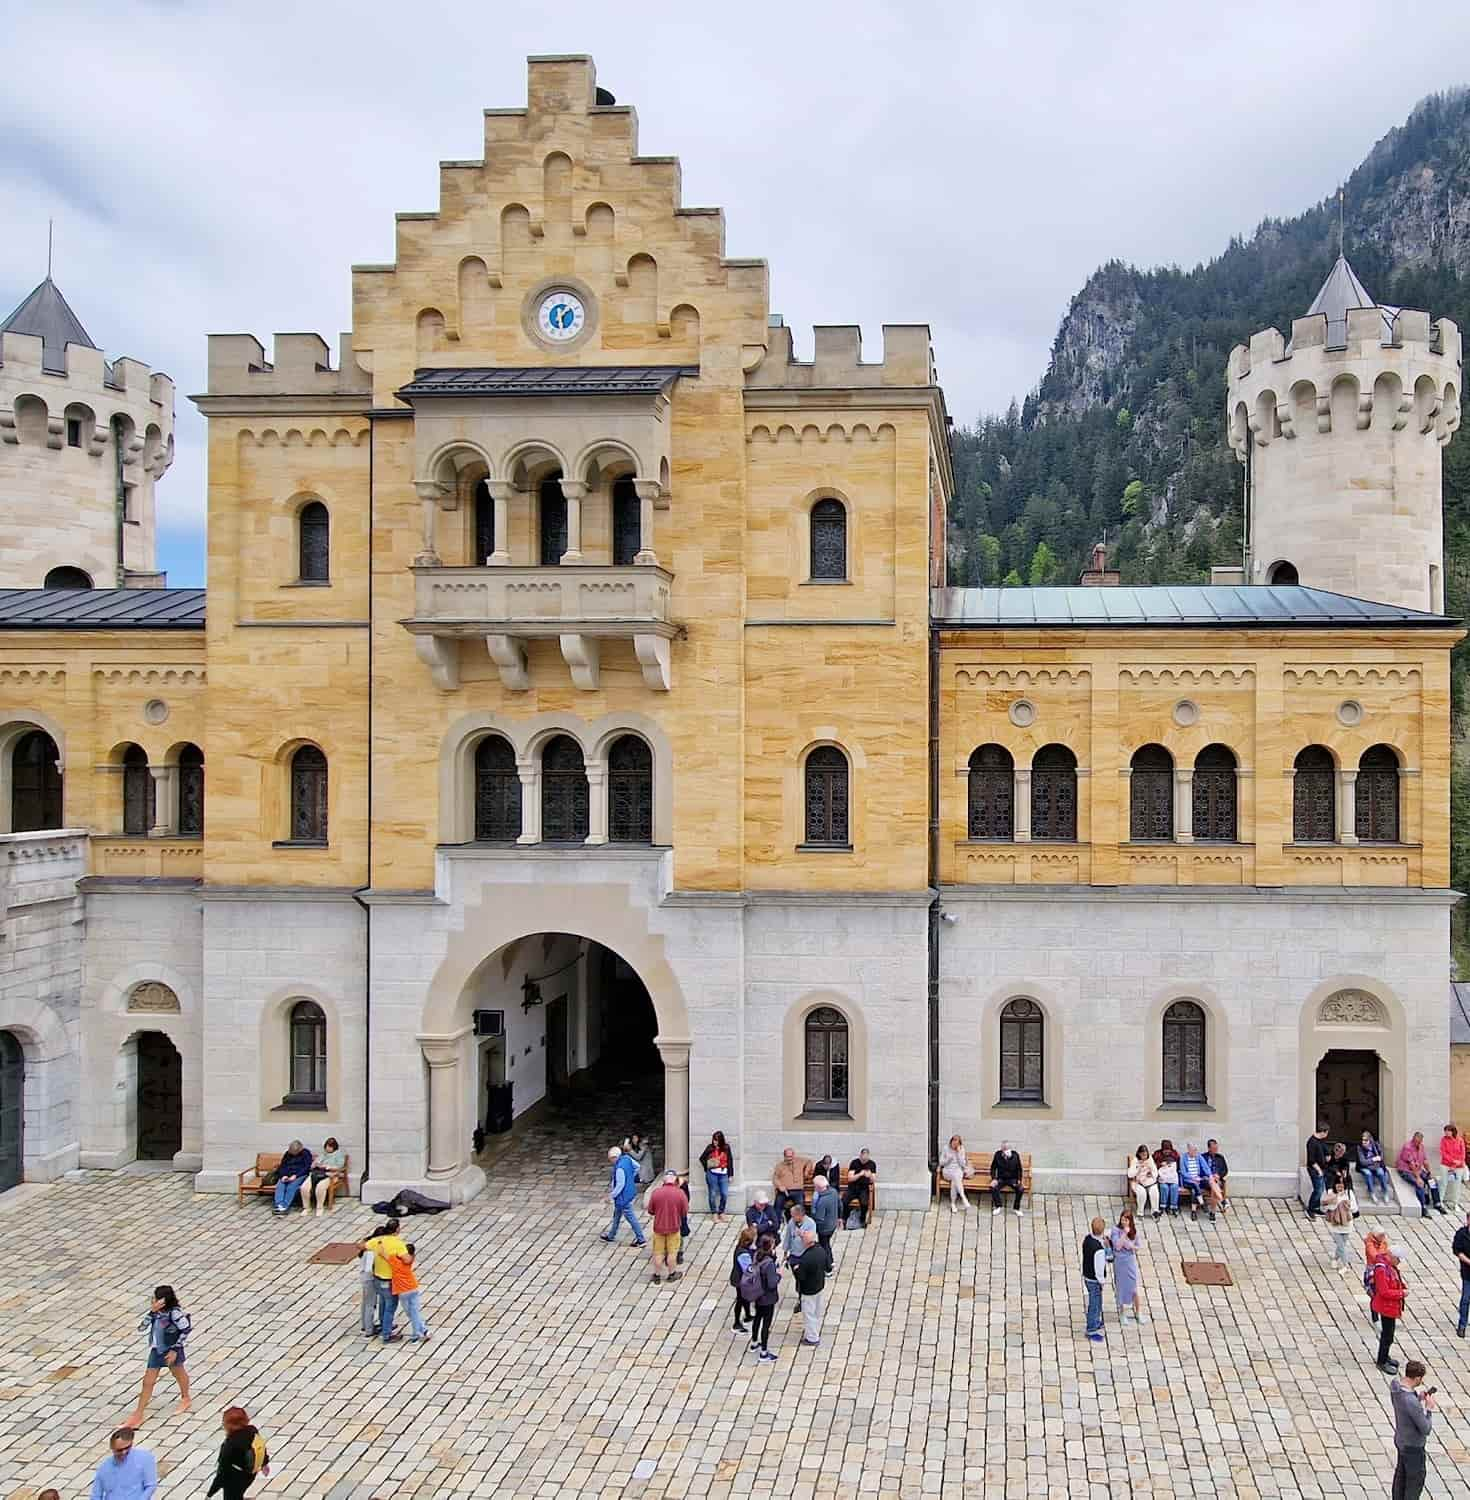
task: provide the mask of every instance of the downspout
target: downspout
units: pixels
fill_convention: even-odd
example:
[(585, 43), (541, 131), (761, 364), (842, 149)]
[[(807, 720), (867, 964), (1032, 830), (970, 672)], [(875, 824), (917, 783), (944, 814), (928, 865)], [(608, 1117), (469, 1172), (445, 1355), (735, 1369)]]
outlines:
[(375, 488), (374, 484), (375, 428), (373, 417), (369, 411), (369, 475), (368, 583), (367, 736), (368, 753), (366, 782), (367, 838), (367, 885), (353, 894), (364, 913), (364, 1069), (363, 1168), (359, 1183), (368, 1181), (371, 1155), (371, 1076), (373, 1055), (372, 1042), (372, 905), (363, 898), (363, 890), (371, 888), (373, 873), (374, 658), (375, 642), (374, 620), (375, 598), (374, 582)]
[(1252, 546), (1253, 466), (1253, 433), (1247, 425), (1245, 444), (1246, 450), (1244, 469), (1243, 508), (1243, 574), (1246, 585), (1252, 583)]
[(125, 587), (124, 545), (126, 514), (126, 489), (124, 481), (124, 440), (122, 419), (114, 415), (111, 424), (114, 452), (115, 482), (115, 587), (121, 589)]
[(928, 1109), (929, 1165), (931, 1173), (937, 1167), (940, 1111), (939, 993), (941, 912), (939, 889), (939, 736), (938, 732), (939, 678), (939, 654), (938, 637), (931, 619), (929, 633), (928, 666), (928, 804), (928, 883), (934, 894), (928, 909), (927, 972)]

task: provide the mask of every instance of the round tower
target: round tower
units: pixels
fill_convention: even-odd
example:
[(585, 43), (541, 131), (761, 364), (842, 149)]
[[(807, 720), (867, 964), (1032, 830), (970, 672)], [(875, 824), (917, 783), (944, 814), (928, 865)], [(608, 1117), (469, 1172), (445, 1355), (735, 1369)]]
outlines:
[(127, 357), (108, 364), (48, 275), (0, 326), (0, 587), (157, 587), (164, 582), (156, 567), (155, 486), (173, 459), (174, 385), (170, 379)]
[(1433, 613), (1443, 610), (1442, 476), (1440, 450), (1460, 424), (1461, 338), (1455, 323), (1421, 312), (1376, 304), (1341, 256), (1305, 317), (1293, 320), (1289, 342), (1273, 327), (1232, 350), (1228, 370), (1229, 443), (1246, 470), (1246, 582), (1293, 583)]

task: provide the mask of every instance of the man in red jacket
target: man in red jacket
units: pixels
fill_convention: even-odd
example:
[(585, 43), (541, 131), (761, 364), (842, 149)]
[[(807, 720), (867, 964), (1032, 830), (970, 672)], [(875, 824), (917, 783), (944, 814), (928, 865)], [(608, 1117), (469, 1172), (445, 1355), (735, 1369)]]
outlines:
[(1377, 1262), (1374, 1269), (1371, 1309), (1380, 1319), (1380, 1337), (1377, 1361), (1377, 1368), (1395, 1375), (1399, 1369), (1398, 1362), (1390, 1358), (1390, 1351), (1395, 1335), (1397, 1321), (1402, 1315), (1406, 1299), (1406, 1287), (1399, 1269), (1399, 1256), (1395, 1247), (1390, 1247), (1386, 1255)]

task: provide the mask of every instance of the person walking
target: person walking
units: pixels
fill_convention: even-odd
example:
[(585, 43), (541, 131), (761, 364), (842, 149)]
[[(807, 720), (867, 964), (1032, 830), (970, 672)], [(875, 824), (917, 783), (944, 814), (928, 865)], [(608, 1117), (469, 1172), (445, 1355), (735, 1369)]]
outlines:
[(656, 1179), (651, 1146), (641, 1133), (635, 1130), (622, 1142), (622, 1152), (635, 1162), (637, 1189), (641, 1192)]
[(158, 1487), (157, 1464), (151, 1452), (134, 1446), (135, 1432), (131, 1426), (122, 1426), (112, 1432), (109, 1442), (110, 1455), (102, 1460), (95, 1471), (90, 1494), (91, 1500), (153, 1500)]
[(840, 1218), (840, 1199), (837, 1190), (824, 1175), (817, 1174), (813, 1180), (812, 1218), (819, 1242), (826, 1256), (828, 1276), (835, 1273), (835, 1261), (831, 1246)]
[(638, 1162), (626, 1152), (614, 1147), (608, 1149), (607, 1155), (611, 1170), (610, 1186), (607, 1196), (613, 1209), (610, 1228), (600, 1236), (605, 1242), (615, 1242), (620, 1222), (626, 1220), (632, 1232), (634, 1247), (641, 1248), (647, 1243), (632, 1207), (638, 1192)]
[(1403, 1146), (1397, 1159), (1396, 1166), (1401, 1176), (1413, 1189), (1420, 1204), (1422, 1217), (1430, 1218), (1430, 1204), (1442, 1214), (1448, 1213), (1441, 1200), (1440, 1188), (1429, 1167), (1422, 1132), (1415, 1132), (1410, 1141)]
[(1470, 1211), (1467, 1211), (1464, 1223), (1457, 1229), (1452, 1242), (1452, 1252), (1456, 1258), (1460, 1279), (1460, 1292), (1457, 1321), (1457, 1336), (1463, 1339), (1467, 1336), (1467, 1323), (1470, 1319)]
[(1379, 1317), (1380, 1335), (1376, 1364), (1379, 1369), (1388, 1373), (1397, 1373), (1399, 1366), (1390, 1356), (1398, 1321), (1402, 1315), (1406, 1299), (1406, 1287), (1399, 1268), (1400, 1259), (1396, 1249), (1392, 1246), (1385, 1255), (1375, 1263), (1372, 1307)]
[(400, 1236), (400, 1221), (391, 1217), (369, 1238), (358, 1245), (359, 1252), (366, 1250), (372, 1252), (374, 1283), (377, 1295), (377, 1314), (380, 1336), (383, 1343), (398, 1342), (403, 1335), (392, 1332), (397, 1310), (397, 1300), (392, 1291), (392, 1258), (407, 1254), (407, 1246)]
[(309, 1181), (313, 1160), (312, 1154), (300, 1140), (293, 1140), (288, 1146), (277, 1169), (274, 1187), (274, 1212), (276, 1216), (283, 1216), (288, 1213), (291, 1203)]
[(728, 1282), (735, 1294), (735, 1300), (732, 1331), (738, 1334), (748, 1333), (747, 1323), (754, 1319), (754, 1310), (741, 1293), (741, 1278), (754, 1264), (756, 1241), (756, 1230), (751, 1224), (744, 1224), (740, 1230), (732, 1256), (732, 1268)]
[(965, 1193), (964, 1181), (968, 1168), (968, 1160), (962, 1137), (957, 1134), (951, 1137), (948, 1144), (941, 1153), (938, 1164), (941, 1180), (948, 1182), (949, 1186), (952, 1212), (967, 1211), (969, 1206)]
[(1323, 1207), (1326, 1221), (1333, 1244), (1333, 1263), (1339, 1275), (1346, 1276), (1350, 1270), (1349, 1243), (1352, 1230), (1352, 1195), (1345, 1175), (1340, 1171), (1334, 1175), (1323, 1197)]
[(1363, 1250), (1364, 1257), (1363, 1286), (1370, 1303), (1370, 1320), (1375, 1326), (1378, 1322), (1378, 1315), (1372, 1308), (1371, 1303), (1374, 1287), (1374, 1273), (1377, 1263), (1386, 1256), (1390, 1247), (1387, 1233), (1379, 1229), (1370, 1229), (1365, 1236)]
[(221, 1424), (225, 1435), (220, 1447), (214, 1479), (206, 1495), (223, 1494), (225, 1500), (241, 1500), (256, 1477), (269, 1474), (269, 1455), (263, 1438), (251, 1423), (245, 1408), (232, 1406), (223, 1411)]
[(410, 1342), (427, 1342), (430, 1336), (421, 1309), (421, 1289), (416, 1272), (416, 1246), (409, 1242), (404, 1256), (395, 1256), (390, 1259), (391, 1275), (391, 1292), (398, 1306), (402, 1308), (410, 1324)]
[(190, 1410), (190, 1384), (186, 1364), (185, 1344), (191, 1330), (191, 1317), (182, 1309), (173, 1288), (167, 1284), (155, 1287), (148, 1311), (138, 1324), (138, 1331), (147, 1333), (149, 1346), (147, 1362), (136, 1407), (124, 1426), (133, 1430), (142, 1426), (151, 1397), (161, 1372), (167, 1368), (176, 1381), (180, 1396), (178, 1413), (182, 1415)]
[(1309, 1219), (1315, 1218), (1320, 1214), (1322, 1196), (1326, 1186), (1325, 1165), (1331, 1154), (1331, 1149), (1327, 1143), (1328, 1127), (1325, 1123), (1319, 1123), (1312, 1135), (1308, 1137), (1305, 1146), (1306, 1163), (1311, 1185), (1306, 1214)]
[(666, 1278), (671, 1284), (682, 1276), (676, 1264), (681, 1242), (681, 1227), (688, 1202), (679, 1186), (677, 1172), (669, 1168), (664, 1174), (662, 1183), (648, 1195), (647, 1207), (652, 1216), (652, 1280), (656, 1285)]
[(1403, 1377), (1393, 1379), (1389, 1385), (1394, 1419), (1394, 1441), (1398, 1456), (1391, 1489), (1392, 1500), (1418, 1500), (1424, 1489), (1426, 1474), (1426, 1442), (1431, 1431), (1435, 1409), (1435, 1388), (1424, 1389), (1423, 1384), (1427, 1372), (1425, 1365), (1415, 1358), (1405, 1363)]
[(310, 1172), (307, 1186), (302, 1190), (301, 1197), (304, 1212), (309, 1211), (314, 1198), (316, 1216), (321, 1217), (325, 1214), (331, 1182), (334, 1176), (343, 1172), (346, 1166), (346, 1156), (335, 1137), (329, 1137), (324, 1141), (322, 1151), (316, 1157)]
[(1120, 1313), (1120, 1325), (1131, 1321), (1145, 1325), (1149, 1320), (1143, 1309), (1137, 1254), (1140, 1239), (1133, 1210), (1125, 1209), (1120, 1215), (1116, 1225), (1109, 1233), (1108, 1242), (1113, 1252), (1113, 1272), (1116, 1302)]
[(1158, 1183), (1158, 1170), (1146, 1144), (1140, 1144), (1128, 1168), (1127, 1176), (1138, 1213), (1151, 1212), (1155, 1220), (1161, 1217)]
[(1013, 1191), (1013, 1212), (1017, 1217), (1022, 1215), (1021, 1205), (1024, 1189), (1023, 1183), (1024, 1171), (1020, 1156), (1011, 1146), (1009, 1142), (1002, 1142), (1001, 1147), (994, 1154), (990, 1165), (992, 1208), (992, 1216), (1001, 1214), (1003, 1194), (1008, 1190)]
[(803, 1325), (802, 1347), (814, 1347), (819, 1346), (822, 1322), (824, 1290), (828, 1271), (828, 1253), (820, 1243), (815, 1227), (808, 1227), (803, 1233), (803, 1249), (792, 1267)]
[(1361, 1134), (1356, 1150), (1358, 1170), (1367, 1184), (1370, 1201), (1387, 1204), (1390, 1200), (1391, 1192), (1390, 1178), (1381, 1147), (1370, 1131), (1365, 1130)]
[(755, 1315), (751, 1328), (750, 1351), (759, 1351), (759, 1361), (774, 1361), (777, 1356), (769, 1351), (769, 1335), (778, 1300), (781, 1271), (776, 1255), (774, 1239), (763, 1235), (758, 1242), (755, 1262), (739, 1283), (741, 1294), (754, 1308)]
[(774, 1239), (781, 1234), (782, 1217), (763, 1188), (755, 1193), (753, 1203), (746, 1209), (746, 1223), (754, 1228), (758, 1237), (768, 1234)]
[(1466, 1162), (1466, 1142), (1454, 1123), (1446, 1123), (1439, 1147), (1443, 1178), (1442, 1203), (1448, 1213), (1453, 1214), (1458, 1210), (1462, 1185), (1470, 1180), (1470, 1174)]
[(709, 1208), (716, 1216), (717, 1223), (726, 1222), (728, 1202), (728, 1189), (734, 1170), (733, 1153), (722, 1131), (717, 1130), (712, 1133), (711, 1140), (700, 1155), (699, 1161), (705, 1173)]
[(1082, 1240), (1082, 1274), (1086, 1296), (1086, 1335), (1091, 1342), (1104, 1341), (1102, 1304), (1103, 1288), (1108, 1271), (1107, 1246), (1103, 1238), (1106, 1227), (1104, 1219), (1095, 1216), (1091, 1222), (1089, 1234)]
[(1177, 1215), (1179, 1211), (1179, 1155), (1167, 1138), (1153, 1155), (1158, 1177), (1157, 1188), (1160, 1215)]

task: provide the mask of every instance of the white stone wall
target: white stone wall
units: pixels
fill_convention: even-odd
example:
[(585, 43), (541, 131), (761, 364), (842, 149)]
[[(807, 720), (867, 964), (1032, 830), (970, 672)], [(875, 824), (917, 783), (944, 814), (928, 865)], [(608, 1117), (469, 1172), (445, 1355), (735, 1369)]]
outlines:
[[(1448, 895), (1428, 892), (1166, 892), (1059, 889), (1041, 894), (957, 888), (942, 894), (954, 922), (941, 924), (941, 1135), (962, 1132), (970, 1149), (990, 1149), (1004, 1136), (1032, 1155), (1039, 1189), (1116, 1192), (1125, 1155), (1141, 1142), (1219, 1139), (1237, 1192), (1288, 1195), (1295, 1192), (1297, 1162), (1315, 1118), (1315, 1066), (1328, 1047), (1378, 1049), (1393, 1075), (1382, 1126), (1385, 1147), (1395, 1151), (1412, 1128), (1436, 1129), (1448, 1116)], [(1177, 998), (1197, 998), (1210, 1015), (1214, 1078), (1208, 1111), (1161, 1110), (1157, 1037), (1163, 1008)], [(1054, 1065), (1045, 1109), (997, 1107), (998, 1009), (1014, 995), (1035, 998), (1047, 1013), (1047, 1046)], [(1381, 999), (1389, 1025), (1379, 1031), (1320, 1027), (1316, 1007), (1342, 987), (1366, 990)]]
[(0, 835), (0, 1027), (16, 1036), (25, 1056), (23, 1161), (26, 1181), (49, 1181), (76, 1167), (78, 1158), (79, 1033), (83, 962), (83, 906), (75, 885), (85, 872), (86, 833), (74, 830)]

